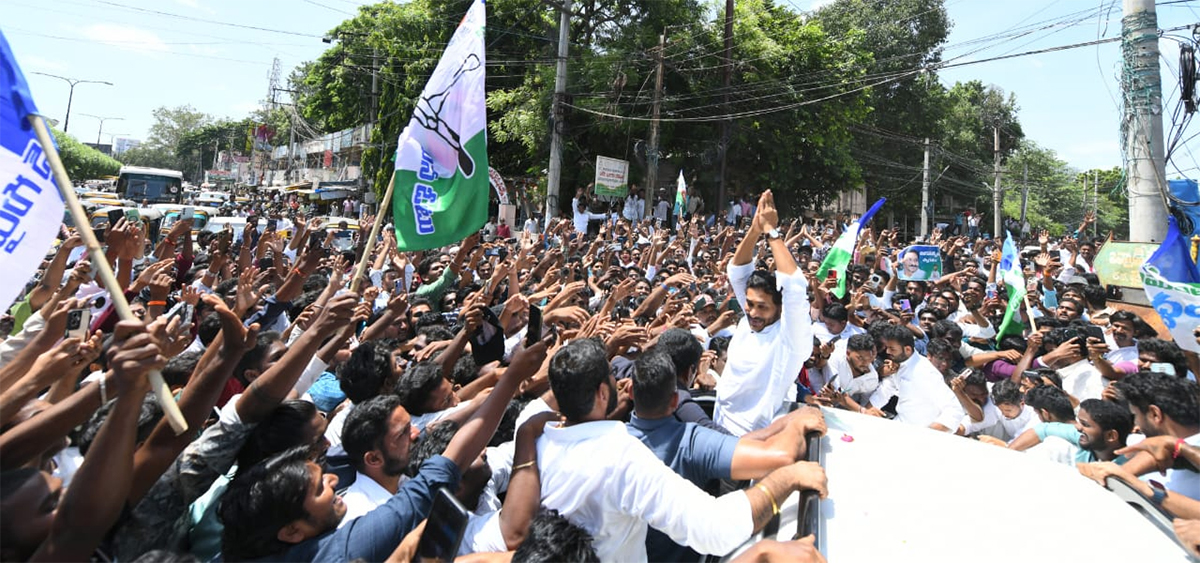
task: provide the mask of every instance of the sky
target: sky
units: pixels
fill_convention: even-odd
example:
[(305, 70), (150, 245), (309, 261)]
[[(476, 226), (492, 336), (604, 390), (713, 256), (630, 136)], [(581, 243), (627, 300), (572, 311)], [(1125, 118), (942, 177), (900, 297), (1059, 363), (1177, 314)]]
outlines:
[[(189, 105), (213, 116), (240, 119), (261, 105), (267, 94), (273, 59), (278, 56), (283, 80), (297, 64), (316, 58), (327, 47), (320, 38), (366, 1), (347, 0), (0, 0), (6, 17), (0, 25), (28, 79), (40, 112), (61, 122), (66, 112), (69, 87), (65, 80), (34, 74), (38, 72), (76, 79), (108, 81), (113, 85), (82, 83), (76, 86), (68, 131), (85, 142), (95, 142), (102, 122), (94, 116), (105, 117), (101, 142), (108, 143), (113, 136), (145, 139), (155, 107)], [(938, 74), (947, 87), (958, 81), (979, 80), (1015, 94), (1026, 138), (1048, 148), (1076, 169), (1105, 168), (1121, 165), (1118, 122), (1120, 42), (945, 69)], [(1120, 36), (1121, 2), (1116, 0), (945, 0), (953, 26), (942, 58), (962, 62)], [(1160, 41), (1166, 130), (1178, 101), (1178, 43), (1166, 37)], [(1159, 29), (1200, 23), (1200, 1), (1158, 0)], [(1167, 176), (1200, 176), (1200, 136), (1178, 150)], [(830, 0), (783, 0), (803, 12)], [(1031, 32), (1024, 35), (994, 39), (1015, 29)], [(1187, 29), (1174, 35), (1191, 35)]]

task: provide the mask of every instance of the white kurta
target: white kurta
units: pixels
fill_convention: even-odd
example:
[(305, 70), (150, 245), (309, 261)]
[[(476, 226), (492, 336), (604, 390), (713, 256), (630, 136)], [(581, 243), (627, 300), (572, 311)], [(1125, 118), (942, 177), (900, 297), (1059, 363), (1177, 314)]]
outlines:
[[(776, 273), (777, 287), (783, 292), (780, 320), (755, 333), (745, 317), (736, 327), (728, 349), (728, 360), (716, 389), (715, 421), (730, 432), (739, 436), (767, 426), (781, 407), (790, 387), (794, 388), (796, 377), (813, 350), (813, 334), (809, 310), (807, 281), (799, 271), (792, 275)], [(741, 308), (746, 309), (746, 285), (755, 265), (728, 266), (729, 281)]]

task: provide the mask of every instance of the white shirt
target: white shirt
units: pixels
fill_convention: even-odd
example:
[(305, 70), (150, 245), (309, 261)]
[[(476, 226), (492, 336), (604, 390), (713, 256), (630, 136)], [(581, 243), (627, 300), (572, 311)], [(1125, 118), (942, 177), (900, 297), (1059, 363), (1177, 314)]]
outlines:
[(1010, 419), (1006, 417), (1001, 417), (1000, 423), (1005, 433), (1005, 440), (1011, 441), (1029, 429), (1033, 428), (1037, 424), (1041, 422), (1034, 409), (1027, 405), (1022, 405), (1022, 409), (1020, 413), (1016, 418)]
[(589, 220), (602, 220), (608, 217), (604, 214), (589, 213), (586, 209), (582, 212), (578, 210), (578, 199), (572, 199), (573, 219), (573, 223), (575, 232), (581, 234), (587, 234)]
[[(1168, 490), (1196, 500), (1200, 500), (1200, 473), (1186, 470), (1169, 469), (1165, 477), (1161, 482)], [(1200, 434), (1195, 434), (1184, 439), (1186, 444), (1196, 447), (1200, 447)], [(1145, 478), (1159, 480), (1161, 476), (1153, 472), (1146, 475)]]
[(330, 445), (327, 449), (327, 456), (337, 456), (344, 455), (345, 451), (342, 445), (341, 434), (349, 413), (353, 409), (354, 403), (347, 400), (348, 404), (331, 419), (328, 421), (325, 436)]
[(964, 338), (980, 338), (989, 339), (995, 337), (996, 333), (995, 329), (990, 324), (983, 326), (977, 324), (962, 322), (957, 322), (958, 326), (962, 329)]
[(656, 218), (660, 219), (665, 222), (670, 214), (670, 205), (664, 200), (660, 200), (656, 206), (654, 214)]
[(635, 196), (631, 196), (626, 199), (623, 211), (624, 218), (633, 222), (638, 222), (642, 219), (644, 212), (644, 200)]
[(1099, 372), (1088, 360), (1084, 359), (1073, 364), (1057, 370), (1062, 379), (1063, 389), (1069, 394), (1082, 402), (1087, 399), (1100, 399), (1105, 385), (1105, 381)]
[(999, 425), (1000, 420), (1004, 418), (1002, 414), (989, 397), (985, 403), (981, 408), (983, 415), (983, 420), (977, 422), (972, 419), (969, 414), (965, 414), (960, 423), (964, 430), (965, 435), (970, 435), (982, 433), (991, 434), (991, 430)]
[(1136, 344), (1129, 346), (1117, 348), (1113, 344), (1109, 344), (1115, 348), (1109, 352), (1104, 356), (1106, 360), (1113, 364), (1121, 362), (1132, 362), (1136, 363), (1138, 359), (1138, 352)]
[(531, 217), (526, 219), (523, 226), (523, 231), (528, 232), (532, 234), (537, 232), (537, 220)]
[(899, 399), (896, 407), (897, 415), (895, 420), (923, 427), (927, 427), (936, 422), (953, 431), (964, 416), (964, 412), (952, 390), (947, 386), (942, 375), (928, 359), (914, 352), (907, 360), (900, 364), (898, 372), (892, 378), (896, 380)]
[[(809, 314), (807, 279), (798, 271), (791, 275), (776, 273), (777, 287), (783, 293), (780, 320), (755, 333), (745, 317), (738, 323), (728, 347), (728, 360), (717, 388), (714, 421), (735, 435), (741, 435), (767, 426), (782, 406), (783, 401), (813, 350), (812, 326)], [(742, 310), (746, 310), (746, 284), (755, 267), (753, 262), (739, 266), (730, 264), (727, 269), (730, 284)]]
[(484, 515), (468, 514), (468, 522), (464, 532), (457, 556), (463, 556), (475, 553), (502, 552), (509, 551), (504, 538), (499, 516), (499, 510)]
[[(341, 528), (351, 521), (371, 511), (389, 500), (393, 495), (375, 481), (369, 476), (357, 471), (355, 480), (341, 496), (346, 507), (346, 514), (337, 527)], [(407, 480), (407, 476), (401, 475), (399, 483), (401, 486)]]
[(754, 531), (749, 497), (739, 490), (715, 499), (677, 474), (655, 457), (651, 450), (629, 434), (623, 423), (612, 421), (596, 421), (565, 427), (549, 422), (537, 444), (543, 506), (554, 509), (593, 536), (593, 546), (601, 561), (635, 562), (648, 560), (645, 545), (647, 524), (663, 532), (676, 542), (707, 554), (726, 554), (748, 539)]
[(839, 341), (835, 346), (827, 364), (838, 377), (836, 384), (856, 402), (862, 405), (879, 386), (880, 382), (878, 374), (873, 365), (869, 365), (869, 371), (856, 377), (847, 359), (847, 352), (845, 341)]
[(827, 343), (836, 336), (840, 338), (839, 342), (843, 342), (857, 334), (866, 334), (865, 330), (848, 322), (840, 333), (834, 335), (823, 322), (812, 323), (812, 334), (823, 344)]

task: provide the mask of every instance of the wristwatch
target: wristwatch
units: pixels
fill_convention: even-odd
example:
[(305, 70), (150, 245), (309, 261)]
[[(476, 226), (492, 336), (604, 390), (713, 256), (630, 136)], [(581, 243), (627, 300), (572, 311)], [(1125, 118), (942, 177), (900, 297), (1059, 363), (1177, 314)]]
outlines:
[(781, 238), (781, 234), (777, 228), (773, 228), (766, 232), (769, 239), (777, 239)]

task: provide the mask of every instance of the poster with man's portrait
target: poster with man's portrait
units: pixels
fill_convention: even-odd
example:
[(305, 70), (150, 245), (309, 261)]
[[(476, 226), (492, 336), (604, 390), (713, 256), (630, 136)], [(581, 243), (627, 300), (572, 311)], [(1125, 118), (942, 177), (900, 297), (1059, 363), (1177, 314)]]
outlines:
[(942, 267), (940, 250), (937, 246), (927, 245), (914, 245), (903, 249), (898, 258), (898, 279), (908, 281), (927, 281), (939, 279), (942, 274)]

